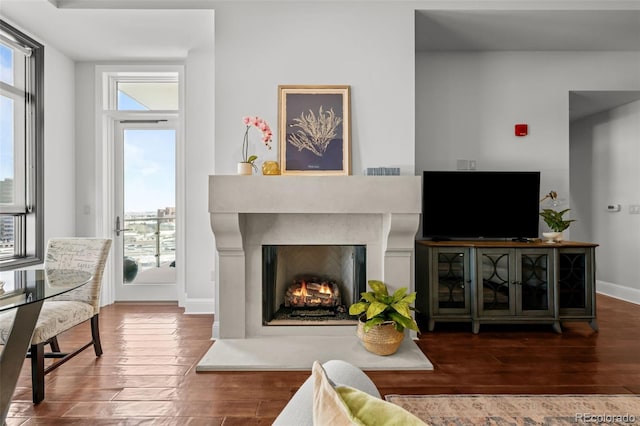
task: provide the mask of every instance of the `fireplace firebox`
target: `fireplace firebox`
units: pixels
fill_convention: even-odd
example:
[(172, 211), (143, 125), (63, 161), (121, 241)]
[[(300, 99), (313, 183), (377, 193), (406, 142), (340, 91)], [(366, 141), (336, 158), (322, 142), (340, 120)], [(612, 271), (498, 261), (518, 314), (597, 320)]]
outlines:
[(349, 306), (360, 299), (360, 293), (366, 291), (366, 246), (362, 245), (262, 245), (262, 293), (263, 325), (309, 325), (310, 320), (315, 325), (354, 325), (357, 319), (347, 313)]

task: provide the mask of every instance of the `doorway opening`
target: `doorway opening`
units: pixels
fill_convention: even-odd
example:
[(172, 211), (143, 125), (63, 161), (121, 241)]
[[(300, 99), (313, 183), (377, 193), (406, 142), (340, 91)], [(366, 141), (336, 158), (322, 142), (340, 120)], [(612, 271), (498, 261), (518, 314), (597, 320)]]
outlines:
[(182, 67), (175, 66), (142, 67), (136, 70), (115, 68), (102, 72), (105, 98), (103, 102), (109, 161), (105, 161), (110, 177), (107, 215), (110, 219), (114, 243), (113, 268), (113, 301), (178, 301), (178, 282), (184, 273), (181, 269), (180, 254), (182, 232), (180, 222), (183, 211), (180, 205), (183, 169), (182, 165), (182, 104)]

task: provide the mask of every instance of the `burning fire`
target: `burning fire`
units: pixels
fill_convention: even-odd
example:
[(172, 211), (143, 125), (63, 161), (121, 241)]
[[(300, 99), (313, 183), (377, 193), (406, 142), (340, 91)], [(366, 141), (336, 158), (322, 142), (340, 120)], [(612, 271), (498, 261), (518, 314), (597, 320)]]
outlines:
[(320, 290), (320, 293), (328, 294), (332, 294), (332, 290), (328, 284), (322, 284), (322, 286)]
[[(307, 285), (305, 281), (302, 281), (299, 289), (294, 290), (292, 294), (293, 296), (304, 297), (308, 296)], [(319, 289), (319, 293), (331, 295), (333, 293), (332, 289), (328, 284), (324, 283), (323, 283)]]
[(340, 291), (338, 286), (334, 283), (330, 281), (315, 280), (311, 281), (305, 280), (295, 281), (287, 290), (285, 296), (285, 306), (304, 307), (332, 307), (337, 306), (340, 302)]
[(293, 291), (292, 295), (295, 296), (297, 296), (306, 297), (308, 293), (307, 294), (306, 282), (303, 281), (301, 284), (301, 287)]

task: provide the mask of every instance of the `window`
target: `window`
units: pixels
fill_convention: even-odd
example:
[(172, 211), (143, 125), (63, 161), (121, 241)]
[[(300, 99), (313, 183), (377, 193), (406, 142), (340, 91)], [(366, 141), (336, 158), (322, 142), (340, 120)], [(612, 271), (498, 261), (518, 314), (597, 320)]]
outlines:
[(44, 247), (43, 234), (44, 215), (43, 210), (43, 75), (44, 47), (4, 21), (0, 20), (0, 268), (7, 269), (39, 263), (43, 260)]
[(122, 111), (174, 111), (179, 109), (178, 82), (178, 75), (174, 72), (169, 72), (165, 73), (155, 73), (146, 75), (120, 76), (116, 78), (114, 82), (117, 92), (117, 110)]

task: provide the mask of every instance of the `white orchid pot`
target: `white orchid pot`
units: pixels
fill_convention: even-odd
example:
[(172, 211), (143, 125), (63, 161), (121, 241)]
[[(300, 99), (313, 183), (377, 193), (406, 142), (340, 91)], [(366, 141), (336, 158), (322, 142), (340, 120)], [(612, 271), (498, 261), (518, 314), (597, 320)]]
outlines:
[(253, 168), (251, 163), (245, 162), (238, 162), (237, 167), (237, 174), (240, 175), (252, 175), (253, 171)]

